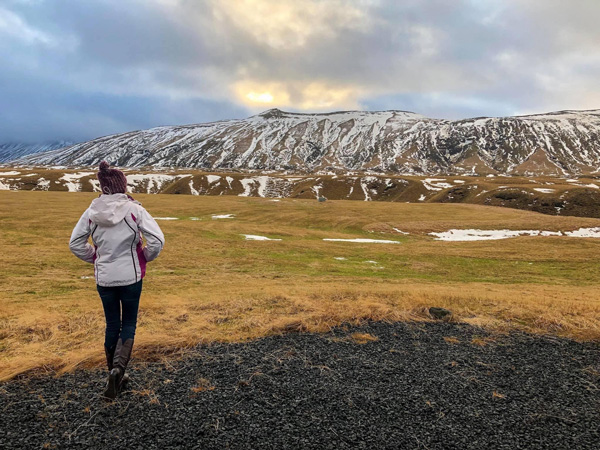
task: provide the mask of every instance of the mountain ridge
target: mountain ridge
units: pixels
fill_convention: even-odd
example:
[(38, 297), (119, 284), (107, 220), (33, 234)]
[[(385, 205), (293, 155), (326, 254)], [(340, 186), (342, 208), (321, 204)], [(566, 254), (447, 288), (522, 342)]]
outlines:
[(566, 110), (547, 113), (502, 117), (483, 117), (455, 120), (428, 118), (417, 113), (399, 110), (375, 111), (339, 111), (324, 113), (293, 113), (274, 108), (244, 119), (234, 119), (188, 125), (164, 126), (101, 137), (65, 148), (21, 158), (14, 162), (21, 164), (57, 164), (71, 166), (95, 165), (105, 158), (113, 164), (129, 167), (184, 167), (208, 170), (269, 170), (308, 173), (330, 171), (342, 173), (350, 171), (426, 175), (465, 175), (508, 174), (534, 176), (541, 175), (588, 175), (598, 173), (600, 166), (600, 110)]
[(45, 152), (70, 146), (76, 143), (71, 141), (57, 140), (59, 141), (50, 141), (35, 143), (29, 143), (9, 142), (0, 144), (0, 163), (5, 162), (16, 159), (14, 158), (25, 156), (31, 154)]

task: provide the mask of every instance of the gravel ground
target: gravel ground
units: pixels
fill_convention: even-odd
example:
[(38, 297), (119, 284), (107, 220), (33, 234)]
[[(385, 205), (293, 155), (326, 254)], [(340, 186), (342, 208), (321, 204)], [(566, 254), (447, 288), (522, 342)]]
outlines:
[[(286, 334), (241, 344), (215, 344), (196, 348), (188, 357), (167, 363), (140, 364), (133, 360), (131, 385), (114, 404), (101, 400), (105, 374), (100, 371), (81, 371), (56, 378), (28, 378), (0, 384), (0, 448), (191, 448), (213, 449), (238, 448), (329, 448), (518, 449), (554, 448), (598, 449), (600, 445), (600, 345), (591, 343), (583, 344), (561, 339), (516, 333), (500, 337), (470, 326), (445, 323), (376, 323), (355, 327), (340, 327), (327, 334)], [(369, 340), (354, 333), (367, 333), (377, 340)]]

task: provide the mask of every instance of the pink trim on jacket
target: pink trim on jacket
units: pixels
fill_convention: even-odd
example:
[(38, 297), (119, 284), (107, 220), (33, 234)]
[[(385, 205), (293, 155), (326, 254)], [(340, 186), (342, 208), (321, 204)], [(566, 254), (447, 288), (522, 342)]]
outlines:
[(141, 271), (141, 278), (144, 278), (146, 271), (146, 265), (147, 263), (143, 251), (142, 243), (141, 238), (136, 247), (136, 251), (137, 253)]
[[(141, 272), (141, 278), (143, 279), (145, 275), (146, 271), (146, 266), (147, 262), (143, 252), (143, 248), (142, 243), (143, 237), (140, 231), (140, 239), (136, 247), (136, 251), (138, 258), (139, 263)], [(131, 213), (131, 217), (137, 225), (137, 219), (133, 213)]]

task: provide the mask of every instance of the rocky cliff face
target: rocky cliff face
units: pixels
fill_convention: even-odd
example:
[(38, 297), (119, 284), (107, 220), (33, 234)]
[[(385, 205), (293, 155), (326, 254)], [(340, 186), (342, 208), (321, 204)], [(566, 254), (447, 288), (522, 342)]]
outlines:
[(209, 170), (232, 170), (316, 172), (331, 171), (339, 172), (358, 171), (427, 175), (450, 174), (462, 175), (507, 174), (534, 176), (539, 175), (583, 175), (597, 173), (600, 168), (600, 110), (586, 111), (566, 111), (537, 115), (496, 118), (479, 118), (455, 121), (432, 119), (410, 112), (398, 111), (370, 112), (340, 112), (324, 114), (296, 114), (273, 109), (246, 119), (185, 126), (162, 127), (99, 138), (62, 149), (22, 158), (18, 163), (78, 166), (95, 165), (104, 159), (116, 165), (134, 167), (185, 167)]

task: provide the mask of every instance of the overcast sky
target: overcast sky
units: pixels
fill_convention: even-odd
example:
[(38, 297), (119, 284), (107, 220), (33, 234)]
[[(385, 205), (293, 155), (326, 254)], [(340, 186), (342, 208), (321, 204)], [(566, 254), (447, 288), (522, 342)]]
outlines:
[(453, 119), (480, 116), (500, 116), (570, 109), (600, 109), (600, 0), (145, 0), (0, 0), (0, 142), (31, 142), (59, 139), (81, 141), (104, 135), (162, 125), (184, 124), (245, 117), (273, 107), (291, 111), (311, 112), (354, 109), (369, 110), (395, 109), (415, 111), (430, 117)]

